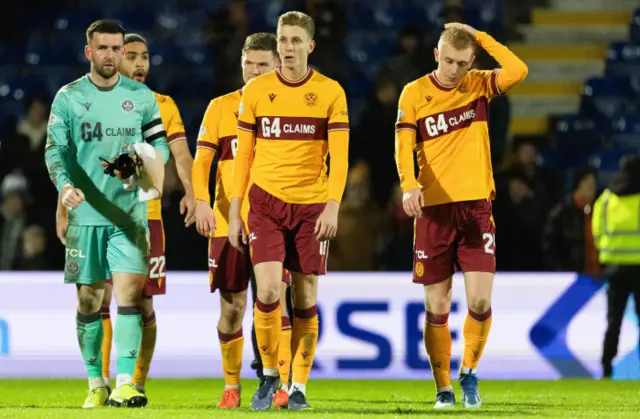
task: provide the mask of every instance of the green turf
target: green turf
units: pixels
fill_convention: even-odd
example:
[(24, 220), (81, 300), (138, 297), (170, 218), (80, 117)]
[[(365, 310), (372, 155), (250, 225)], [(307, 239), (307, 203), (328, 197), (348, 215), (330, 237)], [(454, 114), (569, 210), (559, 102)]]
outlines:
[[(595, 418), (627, 418), (640, 417), (640, 381), (484, 381), (480, 382), (484, 405), (481, 410), (469, 411), (458, 405), (453, 411), (433, 411), (434, 393), (432, 382), (408, 381), (382, 381), (316, 380), (308, 384), (309, 401), (315, 410), (297, 413), (277, 411), (265, 412), (249, 412), (248, 407), (256, 382), (249, 380), (243, 382), (242, 408), (235, 411), (219, 411), (214, 407), (220, 396), (223, 385), (221, 380), (149, 380), (147, 390), (151, 403), (146, 409), (128, 409), (104, 408), (87, 411), (80, 409), (86, 393), (86, 380), (0, 380), (0, 418), (183, 418), (254, 417), (258, 415), (290, 415), (301, 414), (316, 417), (346, 418), (353, 417), (403, 417), (447, 415), (458, 417), (508, 418), (512, 417)], [(459, 399), (459, 392), (456, 385), (456, 395)]]

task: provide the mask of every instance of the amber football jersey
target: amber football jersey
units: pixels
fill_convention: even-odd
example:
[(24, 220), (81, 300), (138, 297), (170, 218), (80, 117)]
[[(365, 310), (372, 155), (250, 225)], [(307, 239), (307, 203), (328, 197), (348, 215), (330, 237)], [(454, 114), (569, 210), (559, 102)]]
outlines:
[[(239, 110), (238, 129), (249, 132), (255, 136), (255, 156), (251, 169), (251, 178), (254, 183), (272, 195), (288, 203), (299, 204), (326, 203), (329, 198), (340, 202), (344, 188), (342, 176), (346, 177), (348, 150), (348, 115), (346, 97), (343, 88), (335, 81), (310, 69), (305, 77), (297, 82), (289, 81), (277, 70), (251, 80), (245, 87)], [(246, 174), (248, 168), (242, 167), (237, 176), (235, 168), (232, 197), (242, 197), (245, 193), (248, 181)], [(240, 140), (238, 155), (251, 152), (254, 144), (242, 144), (244, 136)], [(332, 179), (328, 179), (326, 159), (328, 152), (332, 147), (331, 165)], [(247, 159), (236, 159), (236, 167), (244, 163)], [(332, 133), (345, 132), (343, 136)]]
[[(481, 199), (493, 199), (495, 195), (495, 186), (492, 169), (488, 128), (488, 103), (494, 97), (502, 94), (525, 78), (528, 68), (510, 51), (485, 33), (477, 32), (476, 39), (504, 68), (485, 71), (469, 70), (455, 87), (445, 87), (438, 81), (434, 72), (406, 85), (400, 97), (396, 131), (396, 155), (403, 191), (413, 188), (422, 188), (425, 206)], [(420, 170), (416, 185), (413, 170), (413, 160), (403, 160), (409, 154), (400, 152), (402, 138), (397, 135), (404, 130), (415, 132), (414, 148)]]
[[(171, 97), (153, 92), (159, 107), (162, 122), (165, 128), (167, 135), (167, 141), (170, 145), (173, 141), (186, 140), (186, 137), (183, 123), (177, 106)], [(159, 199), (148, 201), (148, 219), (153, 220), (157, 220), (161, 219), (161, 203)]]
[[(236, 152), (238, 143), (237, 136), (237, 118), (242, 92), (239, 90), (217, 98), (211, 101), (205, 113), (197, 141), (197, 150), (209, 150), (215, 152), (218, 156), (215, 192), (213, 207), (216, 222), (215, 237), (226, 237), (228, 233), (229, 211), (230, 203), (229, 192), (231, 188), (233, 162)], [(194, 187), (197, 199), (209, 202), (208, 183), (208, 168), (198, 168), (198, 179), (194, 178)], [(244, 220), (249, 208), (243, 205), (242, 214)], [(243, 204), (248, 204), (247, 200), (243, 200)]]

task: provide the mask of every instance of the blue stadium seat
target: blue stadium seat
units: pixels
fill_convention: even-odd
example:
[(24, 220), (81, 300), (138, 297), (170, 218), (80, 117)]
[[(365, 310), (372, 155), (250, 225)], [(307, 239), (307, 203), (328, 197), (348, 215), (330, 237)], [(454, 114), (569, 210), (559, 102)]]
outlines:
[(0, 66), (7, 66), (14, 65), (22, 60), (24, 56), (24, 50), (22, 46), (16, 45), (0, 44)]
[(131, 32), (140, 33), (144, 36), (152, 30), (155, 24), (155, 13), (141, 13), (137, 11), (119, 10), (106, 15), (107, 17), (118, 21), (123, 25), (127, 32)]
[(596, 130), (596, 125), (593, 120), (577, 114), (567, 114), (559, 117), (555, 120), (551, 129), (556, 147), (560, 153), (592, 153), (602, 146), (601, 136)]
[(467, 23), (476, 28), (481, 30), (485, 30), (501, 25), (502, 19), (502, 9), (499, 0), (463, 0), (463, 4), (465, 12), (464, 17)]
[(640, 9), (637, 9), (634, 14), (632, 21), (629, 28), (629, 37), (631, 41), (635, 43), (640, 44)]
[(620, 159), (627, 153), (621, 150), (614, 150), (603, 150), (595, 153), (590, 156), (589, 160), (589, 164), (600, 171), (607, 172), (616, 172), (619, 168)]
[(60, 13), (53, 19), (53, 28), (60, 31), (64, 31), (68, 30), (76, 34), (82, 34), (92, 22), (98, 19), (93, 11), (77, 11), (67, 10)]
[(595, 118), (602, 114), (606, 117), (610, 117), (622, 107), (625, 107), (629, 99), (631, 91), (630, 82), (628, 78), (610, 76), (605, 78), (595, 77), (586, 80), (583, 88), (581, 100), (581, 113), (585, 116)]
[(376, 19), (376, 11), (371, 4), (362, 2), (357, 2), (350, 7), (347, 13), (347, 21), (351, 31), (372, 31), (377, 29), (379, 23)]
[(180, 9), (181, 0), (136, 0), (136, 5), (138, 10), (143, 10), (151, 12), (155, 11), (157, 12), (176, 11)]
[(629, 114), (614, 120), (613, 125), (614, 131), (610, 138), (611, 146), (616, 150), (627, 152), (640, 152), (640, 110), (634, 114)]
[(640, 73), (640, 43), (624, 42), (614, 42), (609, 47), (607, 52), (606, 71), (607, 73), (615, 76), (628, 76)]

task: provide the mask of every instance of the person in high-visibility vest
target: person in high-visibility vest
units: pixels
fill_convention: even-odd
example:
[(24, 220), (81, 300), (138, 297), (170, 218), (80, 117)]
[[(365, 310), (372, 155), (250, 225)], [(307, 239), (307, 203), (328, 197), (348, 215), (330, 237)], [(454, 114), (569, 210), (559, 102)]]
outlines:
[(621, 168), (611, 184), (595, 202), (592, 220), (592, 230), (596, 246), (599, 252), (599, 260), (603, 268), (603, 274), (609, 283), (607, 294), (607, 328), (604, 339), (602, 360), (603, 377), (608, 378), (612, 376), (612, 363), (617, 353), (620, 331), (625, 308), (630, 295), (634, 296), (636, 312), (640, 318), (640, 155), (622, 158)]

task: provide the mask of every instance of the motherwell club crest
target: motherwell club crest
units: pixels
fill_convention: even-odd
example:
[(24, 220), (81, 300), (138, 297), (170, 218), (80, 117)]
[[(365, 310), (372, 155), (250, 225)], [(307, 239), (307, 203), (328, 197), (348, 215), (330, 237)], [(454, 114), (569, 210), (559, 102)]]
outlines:
[(305, 94), (304, 99), (307, 106), (315, 106), (318, 98), (316, 94), (312, 92), (308, 92), (310, 93)]

